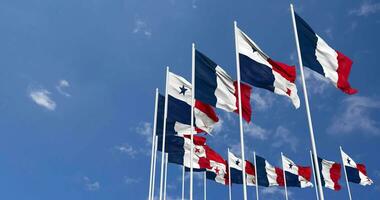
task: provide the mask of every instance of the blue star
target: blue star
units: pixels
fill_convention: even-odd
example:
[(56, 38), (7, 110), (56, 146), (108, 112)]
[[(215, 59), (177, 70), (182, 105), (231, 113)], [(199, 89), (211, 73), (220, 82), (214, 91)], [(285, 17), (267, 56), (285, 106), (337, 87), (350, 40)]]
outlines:
[(292, 169), (293, 166), (290, 162), (289, 164), (289, 168)]
[(240, 161), (238, 160), (236, 160), (235, 164), (236, 162), (236, 165), (239, 165)]
[(350, 162), (352, 161), (348, 158), (347, 157), (347, 161), (350, 166), (352, 164)]
[(178, 89), (182, 90), (178, 93), (181, 94), (185, 95), (185, 94), (188, 89), (186, 89), (184, 85)]

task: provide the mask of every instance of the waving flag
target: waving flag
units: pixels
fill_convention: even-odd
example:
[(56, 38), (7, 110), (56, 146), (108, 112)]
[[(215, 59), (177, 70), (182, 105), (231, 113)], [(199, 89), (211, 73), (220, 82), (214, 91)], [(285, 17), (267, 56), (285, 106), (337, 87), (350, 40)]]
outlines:
[[(196, 100), (194, 109), (195, 127), (192, 132), (191, 125), (191, 84), (182, 77), (181, 77), (170, 72), (169, 73), (168, 101), (167, 130), (166, 130), (168, 135), (172, 134), (183, 135), (194, 133), (194, 131), (199, 132), (205, 132), (210, 133), (215, 125), (219, 120), (213, 108), (208, 105)], [(164, 97), (160, 94), (158, 106), (157, 129), (157, 135), (162, 135), (162, 131), (163, 117)]]
[[(205, 138), (198, 136), (194, 136), (194, 148), (193, 157), (190, 156), (191, 152), (191, 139), (187, 137), (173, 136), (166, 136), (165, 147), (165, 152), (168, 153), (168, 162), (178, 164), (190, 168), (191, 162), (193, 163), (193, 169), (203, 169), (210, 168), (210, 163), (206, 156), (205, 143)], [(162, 137), (157, 137), (159, 138), (158, 143), (158, 151), (162, 151)]]
[(328, 79), (338, 88), (344, 92), (351, 95), (357, 93), (357, 90), (351, 87), (348, 81), (349, 76), (351, 71), (352, 61), (346, 56), (340, 52), (335, 50), (328, 45), (320, 36), (316, 34), (310, 26), (300, 17), (295, 13), (295, 16), (297, 29), (302, 57), (303, 64), (307, 67), (311, 69), (320, 74)]
[(364, 186), (373, 184), (373, 182), (367, 175), (366, 169), (365, 165), (356, 163), (355, 161), (344, 152), (341, 149), (341, 154), (344, 166), (346, 170), (347, 178), (349, 182), (356, 183)]
[[(240, 158), (236, 157), (233, 153), (229, 152), (228, 159), (228, 163), (230, 167), (230, 171), (231, 183), (239, 184), (243, 184), (243, 180), (242, 173), (243, 162)], [(255, 176), (255, 169), (253, 164), (246, 160), (244, 163), (245, 163), (246, 182), (247, 186), (254, 186), (256, 185)]]
[(339, 180), (341, 176), (341, 164), (331, 161), (326, 160), (318, 157), (319, 167), (322, 177), (321, 178), (322, 186), (326, 187), (330, 189), (335, 190), (337, 191), (341, 189), (341, 187), (339, 183)]
[(211, 168), (207, 169), (206, 175), (207, 179), (213, 180), (218, 183), (225, 185), (228, 185), (228, 179), (227, 166), (227, 162), (216, 152), (208, 146), (205, 147), (207, 159), (208, 159), (210, 163), (210, 167)]
[[(228, 112), (238, 112), (238, 97), (237, 82), (233, 80), (227, 72), (209, 58), (200, 52), (196, 50), (195, 53), (195, 99), (205, 103), (224, 110)], [(250, 98), (251, 88), (249, 85), (241, 84), (242, 103), (243, 117), (249, 123), (251, 119), (251, 113)]]
[(287, 187), (298, 187), (303, 188), (307, 187), (311, 187), (314, 185), (310, 182), (311, 178), (311, 167), (305, 167), (297, 165), (291, 160), (285, 156), (282, 155), (282, 161), (283, 169), (285, 173), (285, 175)]
[(246, 34), (237, 28), (236, 37), (238, 49), (237, 50), (239, 54), (241, 80), (253, 86), (266, 89), (271, 91), (277, 94), (286, 96), (290, 98), (293, 104), (297, 108), (299, 108), (300, 102), (297, 92), (297, 88), (295, 84), (296, 74), (296, 70), (294, 66), (289, 66), (283, 63), (275, 61), (268, 57)]
[(261, 157), (256, 155), (256, 161), (258, 185), (267, 187), (276, 186), (284, 186), (283, 171), (282, 169), (277, 167), (273, 167), (268, 161)]

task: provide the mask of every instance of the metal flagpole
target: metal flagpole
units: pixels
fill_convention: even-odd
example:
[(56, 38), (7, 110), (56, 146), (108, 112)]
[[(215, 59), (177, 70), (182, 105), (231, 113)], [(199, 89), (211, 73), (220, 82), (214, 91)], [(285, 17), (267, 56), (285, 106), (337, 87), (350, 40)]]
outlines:
[(344, 163), (345, 162), (342, 154), (342, 148), (340, 145), (340, 151), (341, 155), (342, 163), (344, 170), (345, 176), (347, 187), (348, 192), (349, 196), (349, 199), (352, 200), (352, 198), (349, 184), (346, 170)]
[(228, 150), (228, 162), (227, 160), (228, 168), (228, 176), (229, 192), (229, 200), (232, 200), (232, 193), (231, 188), (232, 190), (231, 186), (232, 184), (231, 180), (231, 176), (230, 163), (229, 165), (230, 161), (229, 154), (230, 154), (229, 147)]
[(259, 193), (258, 189), (259, 185), (258, 180), (257, 165), (256, 158), (256, 153), (254, 150), (254, 160), (255, 170), (255, 174), (256, 190), (256, 200), (259, 200)]
[(184, 200), (184, 192), (185, 188), (184, 190), (185, 186), (184, 188), (185, 182), (185, 167), (183, 164), (182, 169), (182, 200)]
[(153, 128), (152, 137), (152, 141), (151, 158), (150, 174), (149, 187), (149, 195), (148, 199), (151, 199), (152, 194), (152, 190), (153, 184), (152, 186), (153, 174), (153, 168), (154, 156), (155, 144), (156, 126), (157, 113), (158, 99), (158, 88), (156, 88), (155, 97), (155, 102), (154, 117)]
[(168, 161), (168, 153), (165, 153), (165, 172), (164, 187), (164, 200), (166, 200), (166, 195), (167, 181), (167, 175)]
[(163, 132), (161, 156), (161, 168), (160, 187), (160, 191), (159, 200), (162, 200), (163, 185), (164, 173), (164, 161), (165, 150), (166, 132), (166, 120), (167, 116), (168, 98), (168, 84), (169, 67), (167, 67), (166, 70), (166, 77), (165, 96), (165, 100), (164, 111)]
[(191, 104), (191, 137), (191, 143), (190, 162), (190, 200), (193, 200), (193, 164), (192, 160), (193, 160), (194, 139), (193, 135), (194, 123), (194, 107), (195, 101), (194, 103), (195, 89), (195, 45), (196, 44), (192, 43), (192, 85)]
[[(239, 121), (240, 133), (241, 153), (243, 164), (245, 161), (244, 142), (244, 140), (242, 112), (241, 90), (240, 83), (240, 65), (238, 51), (237, 31), (237, 23), (238, 22), (234, 21), (235, 45), (236, 62), (237, 74), (238, 91), (239, 111)], [(245, 166), (242, 167), (243, 187), (243, 192), (244, 200), (247, 200), (247, 192), (245, 170)]]
[(208, 199), (207, 198), (207, 188), (206, 184), (207, 182), (206, 177), (207, 179), (206, 174), (207, 173), (205, 170), (204, 175), (204, 200)]
[(281, 151), (281, 156), (283, 171), (284, 185), (285, 190), (285, 194), (286, 200), (288, 200), (288, 196), (287, 187), (286, 179), (285, 168), (283, 164), (284, 164), (283, 158), (283, 154)]
[[(304, 75), (303, 66), (300, 48), (295, 18), (294, 9), (292, 4), (290, 4), (294, 33), (295, 37), (298, 56), (299, 64), (301, 75), (302, 82), (304, 95), (305, 102), (307, 115), (310, 134), (313, 155), (314, 164), (315, 166), (319, 166), (318, 162), (317, 151), (314, 136), (313, 128), (310, 110), (309, 105), (308, 97), (305, 80)], [(319, 195), (321, 200), (324, 200), (323, 189), (322, 190), (321, 178), (319, 170), (316, 170), (316, 172), (318, 184)]]
[(154, 198), (155, 188), (155, 184), (156, 168), (157, 152), (158, 140), (158, 136), (155, 136), (155, 141), (154, 139), (155, 144), (154, 157), (153, 170), (152, 185), (152, 189), (151, 200), (155, 199)]
[(315, 189), (317, 200), (319, 200), (318, 190), (316, 176), (315, 171), (316, 169), (314, 167), (313, 158), (311, 150), (308, 152), (310, 152), (310, 156), (312, 167), (313, 175), (314, 179)]

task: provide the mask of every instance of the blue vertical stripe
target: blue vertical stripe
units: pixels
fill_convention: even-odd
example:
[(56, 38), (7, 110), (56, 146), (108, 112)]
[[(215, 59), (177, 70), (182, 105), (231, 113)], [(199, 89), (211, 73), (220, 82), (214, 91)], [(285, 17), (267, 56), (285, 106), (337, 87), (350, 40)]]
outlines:
[[(320, 176), (321, 180), (322, 187), (323, 186), (325, 186), (325, 183), (324, 178), (322, 172), (322, 160), (324, 160), (318, 157), (318, 162), (320, 174), (321, 178)], [(317, 182), (318, 184), (318, 181)]]
[(215, 107), (217, 102), (217, 99), (215, 95), (215, 91), (217, 88), (217, 83), (216, 70), (217, 64), (200, 52), (196, 50), (195, 53), (195, 99), (196, 99), (204, 103), (211, 105)]
[(315, 51), (316, 53), (317, 43), (318, 39), (315, 33), (309, 25), (300, 17), (295, 13), (295, 17), (296, 21), (298, 37), (299, 37), (299, 41), (302, 57), (303, 65), (311, 69), (324, 76), (325, 76), (323, 69), (321, 65), (318, 61), (316, 55)]
[(261, 157), (256, 155), (256, 161), (257, 175), (257, 179), (258, 185), (268, 187), (269, 185), (269, 181), (267, 175), (266, 168), (266, 161), (265, 159)]

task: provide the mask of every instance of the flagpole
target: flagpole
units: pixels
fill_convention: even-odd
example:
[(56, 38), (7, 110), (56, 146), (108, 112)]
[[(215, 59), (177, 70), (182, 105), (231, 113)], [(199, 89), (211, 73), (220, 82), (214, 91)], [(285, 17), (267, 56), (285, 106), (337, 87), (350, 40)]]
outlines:
[(164, 187), (164, 200), (166, 200), (166, 195), (167, 197), (166, 193), (167, 183), (167, 175), (168, 161), (168, 153), (165, 153), (165, 172)]
[(207, 173), (205, 170), (204, 175), (204, 200), (208, 199), (207, 198), (207, 188), (206, 184), (207, 182), (206, 177), (206, 173)]
[(229, 192), (229, 200), (232, 200), (232, 193), (231, 188), (232, 190), (231, 185), (232, 185), (231, 176), (230, 163), (229, 165), (230, 161), (230, 157), (229, 159), (230, 152), (228, 147), (228, 159), (227, 163), (228, 167), (228, 176)]
[[(310, 136), (312, 148), (314, 164), (319, 169), (319, 165), (318, 161), (317, 152), (314, 136), (313, 128), (310, 110), (309, 105), (308, 97), (305, 80), (302, 60), (297, 30), (294, 11), (293, 4), (290, 4), (292, 19), (294, 32), (296, 43), (298, 57), (300, 70), (301, 74), (301, 77), (303, 88), (305, 102), (308, 121), (309, 130), (310, 132)], [(318, 183), (318, 187), (319, 195), (321, 200), (325, 200), (324, 199), (323, 191), (321, 181), (321, 176), (319, 171), (320, 170), (316, 170), (317, 179)]]
[(185, 180), (185, 167), (183, 164), (182, 169), (182, 200), (184, 200), (184, 192), (185, 188), (184, 190)]
[(344, 159), (342, 153), (342, 148), (340, 145), (340, 151), (341, 155), (342, 163), (344, 169), (345, 177), (346, 182), (348, 191), (349, 199), (352, 200), (352, 198), (349, 184), (348, 179), (347, 173), (346, 170), (344, 163), (346, 161), (342, 160)]
[(256, 153), (254, 150), (254, 160), (255, 170), (255, 174), (256, 190), (256, 200), (259, 200), (259, 193), (258, 189), (259, 185), (258, 180), (257, 165), (256, 158)]
[(194, 139), (193, 135), (194, 123), (194, 107), (195, 101), (194, 103), (195, 89), (195, 45), (196, 44), (192, 43), (192, 75), (191, 79), (192, 83), (191, 106), (191, 136), (190, 134), (191, 139), (191, 143), (190, 162), (190, 200), (193, 200), (193, 161), (192, 163), (193, 157)]
[(160, 191), (159, 200), (162, 200), (163, 185), (164, 173), (164, 165), (165, 157), (164, 159), (165, 151), (166, 132), (166, 121), (167, 117), (168, 99), (168, 84), (169, 67), (167, 67), (166, 70), (166, 77), (165, 96), (165, 101), (164, 110), (163, 129), (162, 143), (161, 158), (161, 167), (160, 186)]
[(153, 184), (152, 186), (153, 174), (153, 168), (154, 156), (155, 144), (156, 126), (157, 115), (158, 99), (158, 88), (156, 88), (155, 95), (155, 100), (154, 117), (153, 128), (152, 137), (152, 141), (151, 158), (150, 174), (149, 187), (149, 195), (148, 199), (151, 199), (152, 194), (152, 190)]
[(288, 195), (287, 186), (286, 179), (285, 168), (283, 164), (284, 164), (283, 156), (284, 158), (282, 151), (281, 153), (281, 158), (282, 162), (283, 174), (284, 182), (285, 194), (286, 200), (288, 200)]
[(313, 161), (313, 158), (311, 150), (308, 152), (310, 152), (310, 156), (312, 167), (313, 174), (314, 180), (315, 189), (317, 200), (319, 200), (318, 190), (317, 186), (317, 182), (316, 178), (315, 169)]
[[(243, 124), (242, 113), (242, 103), (241, 96), (240, 77), (240, 65), (238, 51), (238, 44), (236, 32), (237, 30), (237, 23), (238, 22), (234, 21), (234, 25), (235, 43), (235, 49), (236, 61), (237, 75), (238, 91), (239, 111), (239, 121), (240, 133), (241, 153), (243, 164), (245, 161), (244, 142)], [(247, 192), (246, 181), (245, 170), (245, 166), (242, 167), (243, 187), (243, 192), (244, 200), (247, 200)]]
[(155, 142), (154, 158), (153, 169), (152, 186), (152, 189), (151, 200), (155, 199), (154, 198), (155, 188), (155, 184), (156, 168), (157, 152), (158, 141), (158, 137), (156, 134), (155, 138), (154, 142)]

